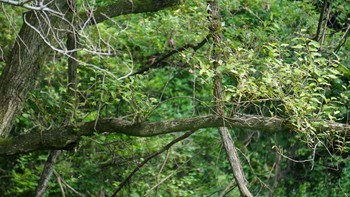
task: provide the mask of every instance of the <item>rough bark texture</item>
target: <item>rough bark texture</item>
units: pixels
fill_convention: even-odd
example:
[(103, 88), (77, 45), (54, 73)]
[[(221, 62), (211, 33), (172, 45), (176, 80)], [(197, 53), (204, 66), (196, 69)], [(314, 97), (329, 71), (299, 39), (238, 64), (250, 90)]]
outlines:
[[(221, 116), (224, 116), (223, 90), (222, 85), (222, 77), (221, 72), (217, 69), (222, 56), (220, 46), (221, 48), (221, 41), (222, 37), (221, 30), (220, 9), (219, 8), (219, 0), (210, 0), (208, 1), (210, 25), (209, 29), (212, 36), (213, 44), (213, 57), (214, 61), (213, 64), (213, 68), (216, 73), (214, 77), (214, 94), (216, 106), (216, 113)], [(238, 153), (228, 130), (227, 127), (219, 127), (219, 131), (227, 156), (235, 179), (240, 192), (242, 196), (247, 197), (253, 197), (247, 187), (247, 182), (245, 178)]]
[[(7, 136), (11, 129), (13, 121), (15, 116), (21, 108), (28, 92), (33, 88), (36, 79), (40, 70), (40, 67), (44, 60), (49, 49), (43, 40), (33, 28), (25, 24), (23, 25), (10, 54), (6, 65), (0, 78), (0, 136)], [(49, 32), (49, 29), (57, 26), (60, 21), (56, 16), (50, 16), (50, 24), (42, 20), (44, 17), (41, 12), (31, 12), (24, 15), (26, 21), (30, 22), (32, 26), (44, 32)], [(66, 1), (56, 1), (55, 7), (57, 6), (59, 9), (64, 10)], [(47, 35), (49, 41), (51, 36)]]
[[(267, 132), (287, 132), (293, 128), (284, 119), (276, 118), (271, 118), (259, 116), (247, 115), (236, 116), (231, 118), (224, 118), (220, 116), (210, 115), (211, 116), (206, 116), (168, 121), (154, 122), (146, 122), (138, 124), (135, 124), (129, 121), (118, 119), (99, 119), (95, 127), (95, 121), (88, 122), (78, 127), (67, 126), (43, 131), (38, 131), (25, 134), (10, 138), (0, 138), (0, 155), (12, 155), (20, 153), (26, 153), (38, 150), (45, 150), (68, 149), (72, 147), (78, 143), (81, 136), (88, 136), (93, 135), (94, 132), (103, 133), (116, 133), (125, 134), (131, 136), (148, 137), (170, 133), (186, 131), (187, 130), (197, 130), (201, 128), (210, 128), (224, 126), (232, 128), (244, 128), (264, 131)], [(320, 125), (316, 127), (319, 131), (324, 131), (331, 130), (346, 135), (350, 132), (350, 125), (335, 123), (329, 123), (326, 125)]]

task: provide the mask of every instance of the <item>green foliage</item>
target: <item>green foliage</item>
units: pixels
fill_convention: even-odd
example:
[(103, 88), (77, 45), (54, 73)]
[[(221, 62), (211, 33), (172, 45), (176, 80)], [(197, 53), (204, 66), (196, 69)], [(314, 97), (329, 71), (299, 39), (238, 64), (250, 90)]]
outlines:
[[(349, 42), (345, 43), (337, 53), (333, 53), (344, 32), (331, 26), (320, 51), (321, 43), (312, 39), (316, 31), (320, 9), (313, 1), (263, 0), (224, 0), (220, 3), (223, 29), (222, 48), (223, 56), (218, 68), (223, 74), (224, 96), (226, 115), (249, 114), (285, 118), (293, 127), (295, 132), (268, 133), (243, 129), (230, 128), (240, 155), (251, 191), (256, 196), (343, 196), (350, 190), (348, 157), (349, 149), (347, 136), (336, 131), (316, 132), (316, 127), (327, 120), (348, 123), (350, 99), (350, 67)], [(73, 114), (70, 123), (77, 124), (105, 117), (116, 117), (136, 122), (169, 120), (213, 113), (214, 100), (212, 91), (213, 77), (218, 70), (211, 69), (213, 48), (211, 41), (195, 52), (191, 49), (182, 51), (167, 59), (169, 65), (164, 68), (151, 69), (142, 75), (126, 77), (131, 73), (143, 68), (151, 55), (163, 54), (186, 44), (196, 45), (208, 35), (207, 6), (205, 1), (190, 0), (173, 9), (156, 12), (121, 16), (80, 31), (81, 37), (79, 43), (85, 50), (79, 51), (78, 56), (81, 60), (78, 72), (77, 97), (73, 98), (68, 94), (66, 74), (67, 58), (61, 54), (55, 54), (49, 57), (34, 91), (30, 93), (22, 114), (16, 118), (15, 135), (36, 130), (43, 130), (64, 125), (68, 114)], [(233, 177), (216, 129), (202, 129), (189, 138), (177, 144), (168, 151), (152, 160), (138, 172), (122, 191), (122, 196), (218, 196), (229, 184)], [(96, 196), (103, 191), (110, 195), (139, 163), (179, 135), (175, 134), (145, 138), (130, 137), (122, 135), (101, 133), (84, 139), (75, 149), (63, 153), (54, 168), (63, 181), (67, 197), (75, 195), (67, 185), (89, 196)], [(47, 152), (20, 156), (12, 161), (14, 165), (6, 168), (6, 161), (0, 160), (0, 169), (9, 169), (5, 174), (8, 185), (0, 188), (6, 196), (29, 196), (34, 192)], [(11, 16), (13, 24), (8, 21), (5, 14), (0, 13), (0, 20), (5, 22), (0, 24), (0, 45), (6, 53), (12, 47), (7, 43), (14, 43), (15, 34), (9, 34), (21, 26), (19, 11), (5, 8)], [(347, 21), (349, 5), (340, 1), (334, 1), (334, 13), (338, 12), (335, 20), (344, 25)], [(59, 196), (61, 192), (56, 176), (51, 178), (47, 196)], [(108, 5), (112, 1), (78, 1), (78, 10), (88, 3), (92, 6)], [(239, 196), (239, 190), (233, 184), (228, 196)], [(100, 51), (113, 51), (113, 55), (104, 57)], [(0, 62), (0, 71), (5, 63)]]

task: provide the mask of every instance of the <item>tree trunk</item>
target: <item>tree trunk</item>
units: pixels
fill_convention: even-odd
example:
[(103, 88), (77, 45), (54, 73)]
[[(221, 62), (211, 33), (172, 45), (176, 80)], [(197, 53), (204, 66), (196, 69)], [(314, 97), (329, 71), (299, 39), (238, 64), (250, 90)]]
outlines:
[[(0, 137), (6, 137), (10, 132), (16, 115), (21, 109), (26, 98), (28, 92), (33, 89), (36, 80), (40, 71), (40, 67), (48, 54), (49, 47), (45, 42), (43, 38), (39, 35), (37, 31), (43, 32), (42, 35), (48, 40), (52, 40), (52, 28), (57, 27), (63, 21), (49, 13), (44, 14), (40, 11), (32, 11), (23, 15), (25, 21), (19, 33), (9, 56), (7, 59), (6, 65), (0, 77)], [(55, 1), (54, 5), (56, 10), (57, 9), (64, 11), (68, 8), (66, 5), (66, 1)], [(49, 16), (50, 24), (45, 19)], [(26, 22), (30, 23), (30, 27)]]

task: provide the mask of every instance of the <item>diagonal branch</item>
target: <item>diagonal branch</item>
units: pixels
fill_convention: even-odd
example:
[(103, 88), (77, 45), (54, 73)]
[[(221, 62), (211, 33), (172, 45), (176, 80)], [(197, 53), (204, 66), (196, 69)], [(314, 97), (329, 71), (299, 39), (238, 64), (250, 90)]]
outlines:
[(161, 149), (154, 153), (149, 156), (135, 168), (123, 182), (119, 184), (117, 188), (112, 195), (112, 197), (116, 196), (119, 191), (128, 183), (134, 174), (138, 171), (149, 161), (153, 158), (159, 155), (165, 151), (170, 149), (172, 146), (178, 142), (187, 138), (195, 132), (196, 131), (190, 131), (188, 132), (187, 132), (181, 136), (175, 139), (169, 143)]
[(346, 28), (345, 32), (339, 41), (339, 43), (336, 48), (335, 47), (334, 53), (338, 53), (340, 49), (346, 42), (348, 37), (349, 37), (350, 24), (349, 22), (347, 29)]
[(44, 196), (44, 194), (48, 185), (49, 180), (53, 172), (54, 165), (57, 159), (61, 152), (60, 150), (53, 150), (55, 151), (51, 151), (47, 159), (45, 164), (36, 189), (35, 194), (36, 197), (40, 197)]
[(188, 44), (185, 45), (179, 48), (173, 50), (158, 58), (150, 65), (146, 67), (142, 68), (129, 76), (133, 76), (138, 74), (142, 74), (146, 72), (151, 69), (161, 67), (164, 65), (160, 63), (162, 63), (168, 58), (175, 54), (185, 50), (191, 48), (195, 51), (196, 51), (202, 47), (208, 40), (210, 36), (211, 35), (207, 35), (201, 42), (196, 45)]

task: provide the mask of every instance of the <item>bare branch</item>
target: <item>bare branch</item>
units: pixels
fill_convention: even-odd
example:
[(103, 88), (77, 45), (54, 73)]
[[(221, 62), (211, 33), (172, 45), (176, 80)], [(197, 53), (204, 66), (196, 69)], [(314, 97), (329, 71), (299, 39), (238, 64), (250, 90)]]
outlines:
[(179, 166), (174, 170), (167, 176), (158, 182), (157, 183), (156, 185), (155, 185), (151, 188), (145, 192), (144, 196), (148, 196), (152, 190), (156, 189), (157, 188), (167, 180), (173, 176), (177, 173), (178, 173), (179, 170), (185, 166), (186, 166), (186, 165), (190, 160), (191, 162), (191, 158), (187, 160), (180, 165), (182, 166)]
[[(50, 152), (46, 162), (37, 186), (36, 191), (36, 197), (43, 197), (46, 190), (51, 176), (54, 168), (54, 165), (61, 152), (60, 150), (52, 150)], [(70, 96), (70, 100), (74, 100), (75, 102), (76, 94), (77, 75), (77, 71), (78, 63), (70, 58), (68, 60), (68, 68), (67, 72), (68, 76), (68, 81), (67, 92), (68, 92)], [(73, 33), (68, 33), (67, 36), (67, 49), (70, 50), (76, 48), (77, 42), (77, 33), (76, 35), (73, 29)], [(71, 124), (71, 119), (74, 117), (75, 113), (75, 109), (74, 109), (68, 114), (67, 115), (65, 121), (66, 125)], [(77, 52), (73, 52), (71, 57), (77, 57)], [(71, 5), (70, 9), (74, 8)], [(73, 12), (76, 10), (69, 10)], [(73, 105), (74, 108), (77, 105)]]
[(334, 53), (337, 53), (340, 49), (346, 42), (350, 31), (349, 32), (350, 28), (350, 24), (349, 22), (347, 29), (346, 28), (345, 32), (342, 37), (339, 41), (339, 43), (336, 48), (335, 47)]
[(332, 4), (333, 0), (330, 0), (328, 7), (327, 13), (324, 26), (322, 32), (320, 44), (320, 46), (319, 50), (322, 50), (322, 46), (324, 42), (325, 37), (327, 29), (327, 24), (329, 20), (330, 16), (331, 8), (332, 8)]
[[(54, 175), (58, 178), (56, 179), (59, 179), (60, 183), (62, 182), (66, 187), (72, 191), (75, 195), (80, 197), (84, 197), (85, 195), (81, 193), (76, 190), (65, 181), (54, 169), (53, 171)], [(62, 194), (62, 196), (65, 196), (65, 194)]]
[(50, 12), (56, 14), (60, 16), (62, 16), (64, 15), (60, 12), (52, 9), (47, 6), (53, 2), (51, 1), (47, 4), (39, 4), (31, 5), (27, 3), (31, 3), (33, 0), (20, 1), (10, 0), (0, 0), (0, 3), (3, 3), (15, 6), (19, 6), (25, 8), (29, 10), (39, 11)]

